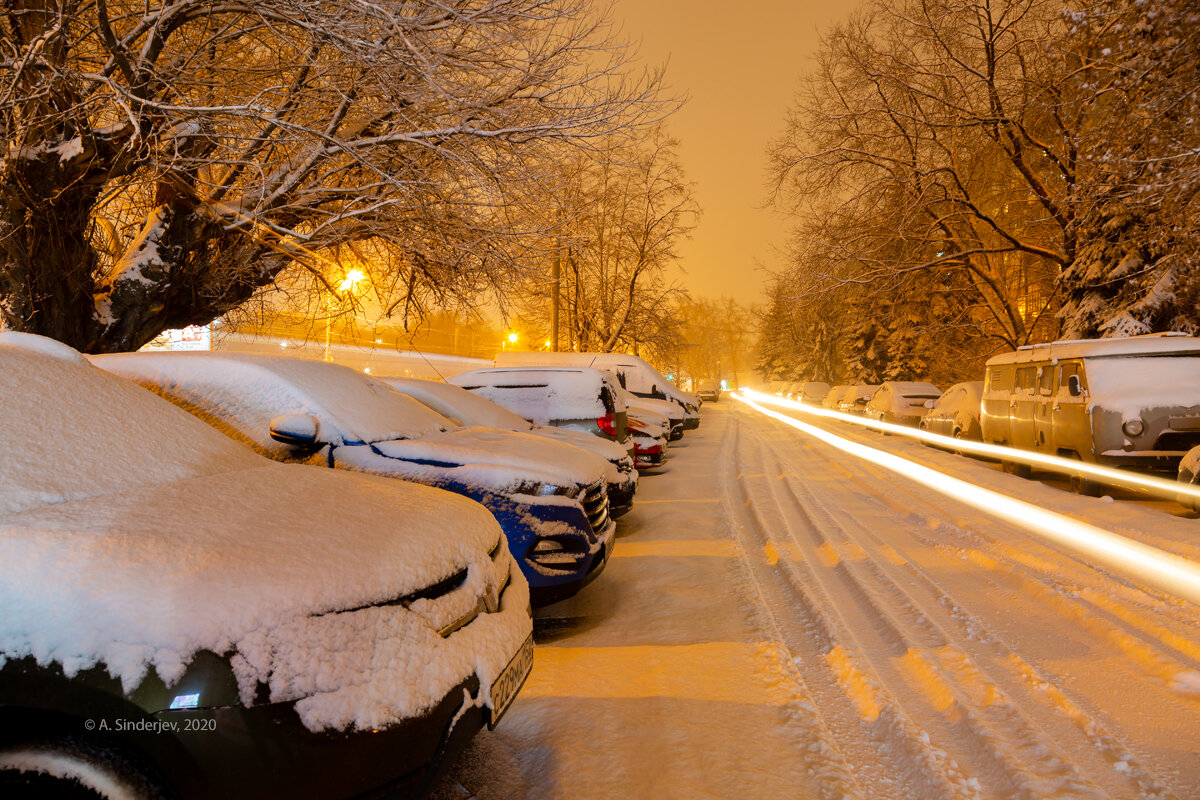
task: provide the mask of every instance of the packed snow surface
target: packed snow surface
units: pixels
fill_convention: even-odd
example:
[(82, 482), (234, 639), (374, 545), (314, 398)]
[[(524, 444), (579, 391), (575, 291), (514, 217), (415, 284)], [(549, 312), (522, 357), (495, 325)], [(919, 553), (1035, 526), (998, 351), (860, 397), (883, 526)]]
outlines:
[[(479, 674), (486, 690), (529, 632), (526, 587), (516, 570), (501, 613), (485, 614), (447, 639), (436, 634), (441, 619), (497, 588), (509, 572), (507, 560), (496, 564), (487, 554), (502, 537), (496, 521), (480, 505), (446, 492), (407, 483), (268, 461), (136, 385), (105, 373), (78, 359), (48, 357), (44, 347), (27, 347), (13, 334), (0, 334), (0, 431), (8, 445), (0, 470), (0, 660), (33, 656), (41, 665), (59, 664), (68, 675), (100, 663), (130, 691), (154, 668), (168, 685), (180, 678), (195, 652), (232, 653), (243, 700), (251, 702), (257, 681), (268, 685), (272, 701), (292, 701), (309, 729), (382, 727), (425, 711), (471, 673)], [(442, 599), (405, 606), (372, 607), (427, 587), (466, 568), (466, 583)]]
[[(946, 496), (744, 408), (725, 402), (704, 406), (705, 426), (686, 435), (663, 474), (642, 480), (636, 507), (620, 522), (618, 545), (603, 577), (571, 600), (539, 611), (534, 673), (499, 730), (477, 740), (434, 797), (532, 797), (763, 797), (907, 800), (933, 798), (1192, 798), (1200, 796), (1200, 609)], [(1200, 560), (1196, 515), (1170, 503), (1082, 497), (1003, 473), (994, 465), (828, 420), (801, 416), (844, 437), (1091, 523), (1193, 561)]]

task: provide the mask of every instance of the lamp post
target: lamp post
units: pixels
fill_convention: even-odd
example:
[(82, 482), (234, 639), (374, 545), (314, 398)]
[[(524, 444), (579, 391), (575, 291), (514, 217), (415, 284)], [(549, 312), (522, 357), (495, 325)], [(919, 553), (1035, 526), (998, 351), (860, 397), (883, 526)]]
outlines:
[(339, 294), (326, 299), (327, 313), (324, 354), (324, 362), (333, 362), (330, 350), (330, 344), (333, 309), (333, 299), (341, 300), (341, 294), (349, 291), (353, 291), (354, 287), (366, 277), (362, 270), (354, 269), (348, 271), (345, 278), (339, 285), (337, 290)]

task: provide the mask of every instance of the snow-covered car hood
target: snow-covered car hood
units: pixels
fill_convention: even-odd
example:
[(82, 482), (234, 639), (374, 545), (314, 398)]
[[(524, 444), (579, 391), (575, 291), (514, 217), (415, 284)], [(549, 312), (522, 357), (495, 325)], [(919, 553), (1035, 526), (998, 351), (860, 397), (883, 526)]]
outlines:
[[(231, 652), (243, 702), (252, 702), (256, 681), (269, 682), (273, 701), (304, 700), (301, 717), (312, 729), (357, 723), (386, 725), (426, 709), (472, 671), (496, 675), (485, 661), (501, 657), (484, 646), (465, 653), (437, 644), (445, 640), (415, 612), (393, 604), (376, 624), (404, 630), (395, 643), (411, 658), (430, 663), (441, 678), (410, 686), (402, 679), (377, 698), (347, 697), (344, 692), (360, 692), (375, 678), (365, 674), (306, 674), (304, 664), (334, 661), (343, 669), (362, 671), (372, 662), (348, 654), (362, 648), (364, 616), (382, 610), (378, 605), (347, 614), (328, 614), (400, 598), (468, 568), (469, 589), (479, 596), (498, 580), (488, 554), (502, 536), (498, 524), (484, 508), (465, 498), (423, 486), (308, 467), (265, 462), (260, 466), (74, 500), (0, 516), (0, 660), (32, 656), (41, 664), (60, 663), (68, 676), (101, 662), (129, 691), (140, 683), (151, 664), (168, 685), (180, 677), (193, 654), (202, 649), (220, 654)], [(501, 625), (510, 655), (523, 636), (516, 615)], [(375, 643), (390, 635), (381, 628), (366, 638)], [(343, 629), (314, 634), (312, 626)]]
[(583, 449), (613, 464), (629, 459), (626, 447), (621, 444), (596, 435), (577, 430), (553, 426), (535, 426), (528, 434), (558, 441)]
[(685, 415), (684, 408), (678, 403), (668, 400), (632, 396), (627, 399), (627, 405), (630, 411), (638, 410), (653, 413), (669, 419), (683, 419)]
[[(371, 447), (386, 458), (426, 464), (433, 468), (452, 470), (455, 477), (498, 491), (509, 491), (521, 484), (536, 482), (559, 485), (566, 484), (590, 485), (604, 478), (606, 461), (575, 446), (526, 433), (479, 427), (472, 427), (410, 439), (374, 443)], [(334, 455), (337, 460), (360, 448), (340, 448)]]

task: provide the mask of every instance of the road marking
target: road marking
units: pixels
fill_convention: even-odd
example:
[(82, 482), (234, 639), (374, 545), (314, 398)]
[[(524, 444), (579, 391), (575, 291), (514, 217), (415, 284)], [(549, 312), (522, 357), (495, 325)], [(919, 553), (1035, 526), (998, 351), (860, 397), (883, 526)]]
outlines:
[(598, 647), (536, 647), (534, 668), (518, 698), (561, 697), (604, 699), (650, 698), (654, 697), (781, 706), (803, 699), (794, 677), (786, 649), (777, 642), (742, 643), (714, 642), (691, 645)]
[(613, 550), (611, 558), (641, 557), (690, 557), (695, 556), (729, 558), (740, 558), (740, 551), (734, 542), (727, 540), (713, 540), (703, 539), (696, 540), (621, 541)]

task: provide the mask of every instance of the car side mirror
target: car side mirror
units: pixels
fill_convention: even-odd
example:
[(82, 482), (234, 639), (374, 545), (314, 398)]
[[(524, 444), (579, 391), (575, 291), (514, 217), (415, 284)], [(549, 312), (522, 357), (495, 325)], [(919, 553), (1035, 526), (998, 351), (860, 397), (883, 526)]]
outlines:
[(1083, 391), (1080, 379), (1078, 375), (1071, 375), (1068, 379), (1068, 388), (1069, 394), (1073, 397), (1078, 397), (1082, 395)]
[(319, 441), (319, 423), (316, 417), (309, 414), (288, 414), (273, 418), (270, 422), (270, 435), (272, 439), (305, 454), (314, 452), (320, 448), (323, 443)]

